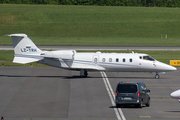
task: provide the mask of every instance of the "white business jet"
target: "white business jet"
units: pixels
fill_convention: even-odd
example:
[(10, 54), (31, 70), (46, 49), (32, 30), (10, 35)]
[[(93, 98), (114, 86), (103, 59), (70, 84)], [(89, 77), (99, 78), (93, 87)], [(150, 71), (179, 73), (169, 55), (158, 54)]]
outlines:
[(178, 100), (180, 104), (180, 89), (178, 90), (177, 90), (171, 93), (170, 96), (175, 99), (179, 99)]
[(9, 35), (5, 35), (12, 37), (13, 44), (14, 50), (15, 53), (13, 62), (16, 63), (27, 64), (25, 63), (37, 62), (48, 65), (61, 68), (75, 70), (79, 70), (80, 72), (80, 76), (88, 77), (86, 76), (88, 75), (87, 71), (101, 71), (122, 72), (154, 72), (156, 73), (155, 78), (160, 78), (159, 73), (163, 73), (167, 71), (173, 71), (177, 69), (174, 67), (158, 61), (146, 54), (142, 54), (131, 52), (133, 53), (103, 53), (99, 52), (93, 53), (89, 52), (81, 53), (76, 52), (76, 50), (67, 50), (47, 51), (43, 51), (38, 48), (31, 40), (26, 34), (11, 34)]

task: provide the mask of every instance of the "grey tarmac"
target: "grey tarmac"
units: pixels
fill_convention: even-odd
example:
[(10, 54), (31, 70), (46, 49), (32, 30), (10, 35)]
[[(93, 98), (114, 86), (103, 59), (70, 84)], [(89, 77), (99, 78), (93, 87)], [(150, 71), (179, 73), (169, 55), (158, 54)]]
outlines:
[[(73, 71), (67, 70), (51, 67), (0, 67), (0, 117), (4, 117), (4, 120), (116, 120), (117, 118), (112, 105), (101, 75), (100, 72), (89, 72), (89, 76), (87, 78), (83, 78), (79, 77), (79, 71)], [(123, 112), (126, 120), (145, 120), (143, 119), (152, 120), (165, 120), (163, 119), (172, 120), (180, 120), (180, 103), (176, 100), (170, 98), (169, 94), (175, 90), (180, 89), (180, 84), (179, 75), (180, 70), (178, 67), (178, 70), (173, 72), (168, 72), (165, 74), (160, 75), (160, 79), (154, 79), (154, 74), (150, 73), (122, 72), (106, 72), (106, 73), (114, 92), (118, 82), (123, 81), (136, 82), (141, 81), (145, 83), (147, 87), (151, 90), (150, 94), (151, 98), (151, 103), (150, 107), (137, 108), (133, 106), (120, 106)]]

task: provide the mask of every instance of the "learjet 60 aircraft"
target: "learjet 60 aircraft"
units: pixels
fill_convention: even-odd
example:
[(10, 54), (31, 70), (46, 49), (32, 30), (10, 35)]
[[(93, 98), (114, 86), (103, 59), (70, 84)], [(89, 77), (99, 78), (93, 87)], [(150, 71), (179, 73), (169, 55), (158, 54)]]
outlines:
[(155, 78), (159, 78), (159, 73), (163, 73), (167, 71), (173, 71), (177, 69), (174, 67), (158, 61), (146, 54), (142, 54), (131, 52), (133, 53), (103, 53), (99, 52), (93, 53), (89, 52), (79, 53), (75, 51), (77, 50), (67, 50), (47, 51), (43, 51), (38, 48), (26, 34), (11, 34), (9, 35), (5, 35), (12, 37), (13, 44), (14, 50), (15, 53), (13, 62), (16, 63), (26, 64), (27, 63), (36, 62), (56, 67), (73, 70), (79, 70), (80, 72), (80, 76), (87, 77), (88, 73), (86, 72), (91, 71), (100, 71), (121, 72), (154, 72), (156, 73)]
[(177, 90), (171, 93), (170, 96), (175, 99), (179, 99), (178, 100), (180, 104), (180, 89), (178, 90)]

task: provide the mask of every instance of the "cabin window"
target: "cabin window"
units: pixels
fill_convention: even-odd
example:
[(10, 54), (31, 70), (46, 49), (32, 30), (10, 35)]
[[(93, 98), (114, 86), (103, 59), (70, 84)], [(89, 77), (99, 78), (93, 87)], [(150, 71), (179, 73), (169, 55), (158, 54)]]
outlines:
[(124, 57), (123, 60), (124, 63), (126, 61)]
[(112, 58), (109, 58), (109, 62), (112, 62)]
[(142, 56), (138, 57), (141, 59), (142, 59)]
[(129, 61), (132, 62), (132, 58), (130, 58)]
[(116, 58), (116, 62), (119, 62), (119, 60), (120, 59)]
[(105, 62), (105, 58), (104, 59), (103, 57), (102, 62)]

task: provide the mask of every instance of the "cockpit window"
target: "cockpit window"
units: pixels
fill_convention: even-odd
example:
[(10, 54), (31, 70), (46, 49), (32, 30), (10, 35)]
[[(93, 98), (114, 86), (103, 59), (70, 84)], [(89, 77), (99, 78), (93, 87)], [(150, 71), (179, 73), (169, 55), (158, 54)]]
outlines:
[(147, 60), (154, 61), (156, 60), (152, 58), (153, 57), (147, 56), (143, 56), (143, 60)]

